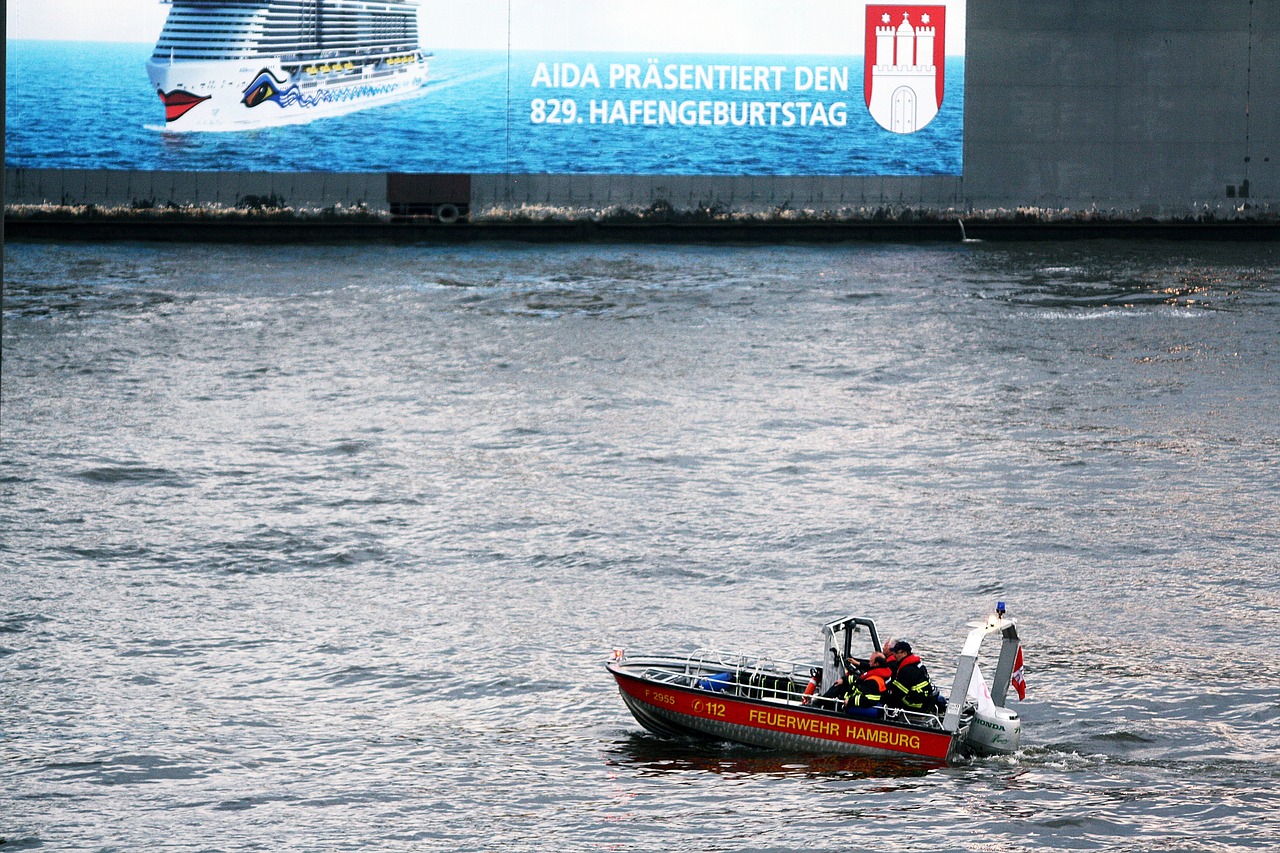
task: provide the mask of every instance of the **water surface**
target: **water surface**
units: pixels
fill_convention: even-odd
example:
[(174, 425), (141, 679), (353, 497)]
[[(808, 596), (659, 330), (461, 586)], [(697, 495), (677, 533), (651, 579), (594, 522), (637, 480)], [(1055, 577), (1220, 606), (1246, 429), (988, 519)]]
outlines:
[[(791, 247), (238, 247), (16, 243), (5, 245), (0, 543), (0, 829), (4, 849), (775, 850), (895, 846), (934, 850), (1268, 850), (1280, 842), (1280, 559), (1280, 256), (1271, 245), (1134, 244)], [(630, 719), (601, 665), (610, 652), (712, 647), (816, 659), (820, 623), (856, 611), (913, 642), (946, 684), (967, 622), (1005, 599), (1027, 643), (1024, 748), (1015, 756), (935, 769), (659, 741)]]

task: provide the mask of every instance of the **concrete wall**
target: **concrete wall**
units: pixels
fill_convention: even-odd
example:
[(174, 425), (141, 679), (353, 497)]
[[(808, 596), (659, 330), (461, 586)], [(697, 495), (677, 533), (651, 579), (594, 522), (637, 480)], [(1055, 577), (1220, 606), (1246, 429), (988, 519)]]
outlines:
[(101, 207), (215, 206), (228, 208), (267, 199), (299, 209), (322, 209), (340, 205), (347, 207), (366, 205), (370, 210), (386, 212), (386, 178), (384, 174), (350, 173), (142, 172), (104, 170), (6, 169), (5, 201), (9, 204), (36, 204), (95, 205)]
[(1108, 207), (1175, 211), (1199, 205), (1235, 205), (1247, 178), (1250, 201), (1280, 200), (1280, 0), (1144, 0), (1135, 3), (1110, 0), (969, 0), (964, 161), (966, 202), (974, 206)]
[[(951, 177), (862, 178), (622, 176), (582, 175), (475, 175), (471, 181), (472, 208), (475, 212), (572, 209), (647, 208), (661, 202), (678, 211), (715, 209), (745, 212), (804, 211), (841, 213), (905, 207), (951, 210), (961, 206), (962, 179)], [(299, 209), (364, 206), (372, 212), (388, 212), (387, 179), (385, 174), (328, 174), (135, 172), (100, 170), (6, 169), (6, 202), (10, 204), (96, 205), (100, 207), (150, 207), (212, 205), (227, 208), (269, 198), (279, 204)]]
[(872, 210), (888, 207), (919, 207), (953, 209), (961, 204), (962, 180), (952, 177), (914, 177), (882, 178), (848, 177), (717, 177), (555, 175), (485, 175), (472, 177), (473, 206), (504, 208), (534, 207), (645, 208), (661, 202), (681, 211), (714, 209), (748, 212), (767, 212), (785, 210), (824, 212)]

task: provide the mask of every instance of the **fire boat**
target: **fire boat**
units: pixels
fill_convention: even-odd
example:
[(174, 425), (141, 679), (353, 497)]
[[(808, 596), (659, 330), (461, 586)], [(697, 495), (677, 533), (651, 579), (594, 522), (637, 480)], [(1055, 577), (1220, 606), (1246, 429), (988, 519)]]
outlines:
[[(826, 624), (821, 628), (823, 665), (703, 650), (691, 654), (633, 656), (618, 648), (607, 665), (630, 712), (641, 725), (658, 736), (707, 739), (803, 753), (834, 754), (946, 764), (968, 756), (1008, 755), (1018, 750), (1021, 733), (1020, 715), (1004, 706), (1021, 649), (1015, 621), (1001, 604), (984, 622), (972, 622), (961, 651), (945, 712), (926, 713), (881, 706), (873, 717), (845, 714), (842, 700), (823, 696), (844, 673), (844, 661), (869, 656), (883, 647), (874, 621), (856, 615)], [(1001, 639), (992, 685), (989, 690), (979, 668), (979, 654), (983, 641), (998, 634)]]

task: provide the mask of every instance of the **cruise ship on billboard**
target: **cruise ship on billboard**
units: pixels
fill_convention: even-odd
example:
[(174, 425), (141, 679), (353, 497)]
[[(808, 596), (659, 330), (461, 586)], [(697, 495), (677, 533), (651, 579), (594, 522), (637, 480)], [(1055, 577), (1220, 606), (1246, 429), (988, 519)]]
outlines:
[(321, 117), (343, 114), (419, 94), (427, 80), (429, 55), (420, 50), (416, 0), (402, 2), (359, 0), (161, 0), (172, 7), (146, 70), (164, 105), (167, 131), (238, 130), (305, 122)]

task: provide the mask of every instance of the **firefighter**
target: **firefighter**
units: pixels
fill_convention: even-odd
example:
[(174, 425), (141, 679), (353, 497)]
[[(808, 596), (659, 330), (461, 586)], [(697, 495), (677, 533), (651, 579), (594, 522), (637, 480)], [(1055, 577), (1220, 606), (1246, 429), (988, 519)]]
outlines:
[(878, 716), (880, 707), (884, 703), (889, 683), (893, 676), (893, 672), (882, 653), (876, 653), (871, 656), (866, 672), (850, 675), (844, 709), (846, 713), (859, 716)]
[(893, 675), (888, 684), (885, 699), (887, 705), (910, 711), (924, 713), (937, 713), (938, 707), (935, 690), (930, 680), (927, 670), (908, 642), (900, 640), (895, 643), (892, 650), (896, 660)]

